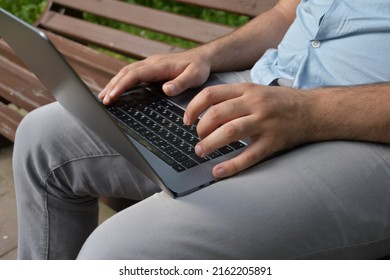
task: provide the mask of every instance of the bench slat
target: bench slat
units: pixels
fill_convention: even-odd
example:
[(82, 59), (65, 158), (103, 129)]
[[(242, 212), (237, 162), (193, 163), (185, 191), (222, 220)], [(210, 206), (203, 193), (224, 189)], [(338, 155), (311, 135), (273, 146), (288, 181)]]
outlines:
[(234, 30), (233, 28), (188, 17), (158, 10), (138, 5), (126, 3), (119, 1), (106, 0), (102, 1), (90, 0), (56, 0), (55, 2), (64, 6), (84, 11), (107, 18), (117, 21), (170, 35), (199, 43), (205, 43), (227, 34)]
[(0, 134), (4, 136), (8, 139), (13, 142), (15, 139), (15, 135), (17, 127), (21, 120), (22, 120), (23, 116), (17, 112), (18, 111), (13, 110), (4, 104), (4, 103), (0, 102), (0, 117), (1, 121), (0, 126)]
[(12, 103), (29, 111), (53, 101), (53, 100), (47, 91), (31, 72), (24, 68), (17, 66), (10, 61), (3, 57), (0, 57), (0, 96)]
[(246, 16), (254, 17), (267, 10), (273, 7), (279, 0), (266, 0), (268, 1), (260, 0), (219, 0), (215, 1), (205, 0), (177, 0), (175, 1), (180, 2), (214, 9), (221, 10), (238, 14), (248, 15)]
[[(92, 44), (118, 52), (131, 57), (135, 57), (141, 59), (154, 54), (171, 52), (181, 50), (180, 48), (166, 44), (138, 37), (122, 31), (119, 31), (115, 29), (94, 24), (78, 19), (63, 15), (58, 14), (48, 11), (40, 23), (40, 26), (53, 32), (58, 33), (79, 41)], [(111, 38), (108, 41), (107, 38)]]
[(126, 62), (113, 58), (80, 44), (70, 40), (48, 32), (47, 34), (54, 44), (66, 58), (78, 74), (92, 91), (95, 92), (100, 91), (119, 70), (127, 64)]
[(5, 41), (0, 37), (0, 52), (2, 57), (3, 57), (14, 64), (21, 67), (24, 67), (24, 65), (21, 61), (15, 54)]
[[(54, 34), (50, 32), (45, 32), (49, 38), (54, 44), (64, 55), (68, 57), (72, 57), (80, 63), (88, 65), (96, 71), (99, 76), (102, 72), (103, 74), (113, 76), (123, 67), (128, 64), (126, 62), (105, 54), (101, 52), (61, 36)], [(94, 71), (91, 75), (95, 75)]]

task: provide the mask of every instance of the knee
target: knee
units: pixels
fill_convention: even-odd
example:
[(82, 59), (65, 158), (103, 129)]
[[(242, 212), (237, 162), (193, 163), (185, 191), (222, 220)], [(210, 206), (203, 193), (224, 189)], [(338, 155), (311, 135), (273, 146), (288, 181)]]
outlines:
[(68, 148), (66, 147), (72, 143), (76, 143), (81, 140), (77, 138), (76, 132), (80, 131), (79, 124), (64, 110), (62, 106), (55, 102), (37, 109), (25, 116), (19, 126), (16, 133), (14, 149), (14, 160), (20, 164), (24, 163), (28, 160), (34, 160), (34, 163), (38, 163), (37, 160), (53, 164), (58, 164), (57, 160)]
[(13, 166), (15, 177), (21, 177), (34, 172), (40, 173), (45, 166), (53, 161), (53, 157), (57, 156), (60, 145), (58, 144), (64, 141), (63, 135), (67, 133), (61, 125), (62, 122), (66, 122), (66, 120), (61, 119), (64, 113), (62, 108), (58, 103), (53, 103), (46, 106), (44, 106), (33, 111), (24, 117), (17, 130), (15, 140), (13, 154)]
[(185, 228), (180, 222), (178, 218), (167, 223), (165, 219), (156, 219), (157, 215), (165, 211), (165, 214), (169, 216), (172, 203), (171, 198), (161, 192), (118, 213), (99, 226), (87, 239), (78, 255), (78, 259), (100, 259), (105, 260), (126, 259), (130, 260), (144, 259), (148, 260), (153, 259), (187, 259), (192, 257), (187, 253), (192, 251), (188, 247), (194, 248), (177, 235), (178, 227)]
[(41, 107), (31, 112), (25, 116), (18, 127), (16, 134), (15, 141), (15, 153), (18, 154), (21, 152), (26, 152), (34, 150), (39, 147), (43, 150), (48, 147), (51, 142), (56, 138), (60, 137), (61, 132), (60, 129), (61, 129), (59, 125), (60, 121), (57, 116), (56, 112), (61, 110), (61, 108), (58, 104), (54, 103), (46, 106)]

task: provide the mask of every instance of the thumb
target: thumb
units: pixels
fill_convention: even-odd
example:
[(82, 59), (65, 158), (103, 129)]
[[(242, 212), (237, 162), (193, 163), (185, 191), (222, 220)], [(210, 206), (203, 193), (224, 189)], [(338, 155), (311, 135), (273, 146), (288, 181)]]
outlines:
[(203, 84), (208, 78), (210, 72), (206, 70), (202, 71), (198, 68), (190, 65), (179, 75), (174, 79), (165, 83), (163, 86), (163, 91), (169, 96), (175, 96), (190, 88), (199, 86)]

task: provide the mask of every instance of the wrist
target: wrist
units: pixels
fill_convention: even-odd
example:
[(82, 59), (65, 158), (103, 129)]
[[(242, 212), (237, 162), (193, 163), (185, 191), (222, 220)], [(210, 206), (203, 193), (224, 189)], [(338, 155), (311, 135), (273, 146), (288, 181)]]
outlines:
[(324, 125), (322, 117), (320, 115), (320, 109), (322, 105), (323, 101), (322, 96), (314, 90), (296, 90), (296, 96), (297, 104), (296, 108), (297, 112), (297, 121), (300, 125), (299, 129), (301, 138), (299, 142), (303, 143), (316, 142), (327, 140), (324, 134), (323, 125)]
[(192, 49), (193, 53), (196, 57), (196, 59), (202, 61), (202, 63), (208, 64), (211, 72), (215, 72), (220, 71), (220, 64), (219, 60), (220, 55), (219, 51), (220, 51), (218, 46), (215, 42), (211, 42), (211, 43), (197, 47), (197, 48)]
[(362, 123), (362, 118), (350, 117), (354, 109), (357, 116), (361, 113), (357, 107), (353, 105), (353, 94), (352, 96), (343, 89), (337, 88), (316, 88), (318, 89), (306, 90), (301, 90), (307, 98), (305, 103), (306, 115), (306, 124), (305, 136), (308, 142), (316, 142), (334, 140), (355, 140), (362, 139), (358, 128), (364, 126), (364, 120)]

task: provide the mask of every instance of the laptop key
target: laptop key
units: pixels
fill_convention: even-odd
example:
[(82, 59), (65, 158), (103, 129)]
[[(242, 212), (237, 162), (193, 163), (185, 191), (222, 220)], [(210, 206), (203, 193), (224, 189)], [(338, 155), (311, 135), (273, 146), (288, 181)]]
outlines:
[(179, 155), (174, 157), (174, 161), (175, 159), (176, 161), (181, 163), (188, 160), (189, 158), (187, 155), (183, 154), (179, 154)]
[(162, 151), (167, 153), (169, 156), (174, 157), (168, 153), (169, 151), (174, 150), (175, 150), (173, 146), (168, 144), (169, 143), (164, 142), (166, 143), (161, 144), (159, 147)]
[(173, 165), (172, 168), (178, 172), (182, 172), (186, 170), (186, 168), (179, 164), (175, 165)]
[(188, 143), (194, 146), (199, 142), (199, 139), (196, 137), (192, 136), (186, 139)]
[(185, 116), (184, 115), (184, 110), (179, 107), (175, 105), (171, 105), (173, 106), (169, 107), (169, 110), (176, 114), (177, 115), (181, 117)]
[(153, 151), (153, 153), (170, 166), (176, 165), (177, 163), (177, 162), (163, 153), (163, 152), (156, 150), (157, 151)]
[(181, 154), (183, 153), (175, 148), (174, 148), (166, 151), (164, 151), (168, 154), (167, 155), (173, 158), (176, 156), (180, 155)]
[(182, 165), (187, 168), (187, 169), (195, 166), (199, 164), (198, 163), (190, 159), (184, 162), (182, 162)]
[(217, 151), (214, 151), (214, 152), (207, 155), (208, 158), (213, 159), (217, 158), (223, 155), (223, 154)]
[(199, 163), (203, 163), (208, 161), (211, 159), (207, 158), (202, 158), (196, 155), (196, 154), (193, 154), (189, 155), (191, 159), (192, 159)]
[(226, 147), (223, 147), (217, 150), (219, 151), (219, 152), (223, 154), (227, 154), (235, 150), (233, 148), (229, 146), (224, 146)]
[(246, 145), (239, 141), (235, 141), (237, 142), (233, 142), (229, 144), (229, 146), (235, 149), (236, 150), (237, 150), (246, 146)]
[(195, 153), (195, 149), (194, 146), (189, 146), (189, 145), (184, 148), (180, 150), (182, 151), (182, 152), (188, 155), (194, 154)]
[(132, 126), (133, 130), (139, 133), (146, 130), (146, 128), (140, 125), (136, 126)]
[(147, 138), (152, 136), (153, 135), (152, 131), (148, 130), (145, 130), (139, 133), (142, 137)]

